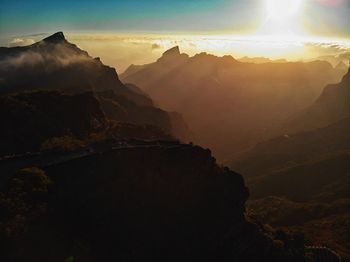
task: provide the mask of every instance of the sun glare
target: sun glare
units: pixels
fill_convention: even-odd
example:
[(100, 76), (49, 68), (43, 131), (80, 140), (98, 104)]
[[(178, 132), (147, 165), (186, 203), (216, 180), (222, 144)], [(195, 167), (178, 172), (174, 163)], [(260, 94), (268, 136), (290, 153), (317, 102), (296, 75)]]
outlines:
[(303, 26), (303, 0), (265, 0), (265, 5), (264, 9), (265, 15), (265, 19), (261, 26), (256, 30), (256, 35), (267, 35), (277, 37), (299, 37), (305, 34)]
[(266, 5), (268, 16), (268, 18), (274, 21), (278, 21), (283, 22), (294, 17), (300, 10), (302, 0), (267, 0)]

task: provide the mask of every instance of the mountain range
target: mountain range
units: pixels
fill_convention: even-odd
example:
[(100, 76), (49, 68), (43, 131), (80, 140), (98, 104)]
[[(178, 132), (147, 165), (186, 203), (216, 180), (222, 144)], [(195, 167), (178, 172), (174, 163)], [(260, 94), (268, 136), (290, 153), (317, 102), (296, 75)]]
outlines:
[[(143, 90), (132, 84), (123, 84), (114, 70), (67, 41), (62, 33), (57, 33), (39, 42), (26, 47), (0, 48), (0, 115), (3, 125), (0, 134), (0, 261), (26, 261), (210, 261), (287, 262), (304, 261), (306, 254), (303, 238), (298, 234), (283, 233), (264, 226), (245, 216), (245, 203), (250, 195), (241, 175), (217, 164), (210, 150), (180, 142), (175, 139), (192, 134), (179, 113), (170, 113), (155, 106), (154, 102)], [(166, 56), (173, 57), (170, 51)]]
[(339, 80), (344, 72), (333, 68), (328, 62), (316, 61), (306, 63), (300, 62), (287, 62), (283, 61), (262, 63), (258, 64), (238, 61), (231, 56), (218, 57), (204, 53), (198, 54), (192, 57), (181, 53), (178, 46), (167, 51), (154, 63), (139, 66), (131, 65), (121, 76), (122, 82), (134, 84), (150, 95), (157, 105), (167, 110), (180, 112), (195, 135), (194, 141), (213, 150), (215, 156), (220, 160), (227, 160), (234, 154), (255, 145), (257, 142), (265, 140), (283, 133), (280, 126), (285, 121), (299, 113), (313, 103), (321, 93), (324, 86)]
[(350, 69), (340, 83), (326, 86), (318, 99), (311, 105), (285, 125), (286, 134), (261, 143), (250, 149), (237, 155), (228, 165), (244, 174), (252, 196), (251, 208), (261, 220), (274, 226), (281, 225), (306, 232), (310, 242), (315, 243), (324, 243), (340, 250), (344, 261), (350, 261), (350, 247), (348, 243), (350, 206), (350, 114)]
[(155, 106), (152, 100), (135, 86), (131, 85), (124, 85), (119, 79), (115, 69), (105, 65), (97, 58), (90, 57), (87, 52), (80, 49), (75, 45), (68, 42), (61, 31), (29, 46), (8, 48), (0, 47), (0, 94), (5, 95), (9, 95), (24, 91), (58, 91), (69, 95), (73, 95), (88, 92), (92, 92), (93, 96), (98, 100), (99, 106), (107, 118), (111, 120), (139, 125), (152, 125), (177, 138), (187, 141), (191, 135), (191, 133), (180, 115), (174, 112), (167, 112)]
[[(131, 66), (119, 77), (116, 71), (66, 40), (61, 31), (34, 44), (22, 47), (0, 48), (0, 116), (3, 126), (0, 135), (0, 260), (12, 262), (30, 261), (182, 261), (317, 262), (307, 246), (326, 245), (340, 253), (344, 261), (349, 261), (349, 192), (350, 120), (348, 103), (350, 70), (338, 84), (330, 84), (341, 78), (342, 66), (334, 68), (327, 62), (309, 62), (263, 61), (259, 64), (239, 61), (230, 56), (218, 57), (204, 53), (190, 57), (175, 47), (165, 52), (156, 62), (147, 65)], [(215, 157), (227, 160), (232, 170), (217, 163)], [(202, 146), (214, 148), (214, 154), (209, 150), (185, 141), (200, 142)], [(333, 258), (339, 258), (329, 251)]]

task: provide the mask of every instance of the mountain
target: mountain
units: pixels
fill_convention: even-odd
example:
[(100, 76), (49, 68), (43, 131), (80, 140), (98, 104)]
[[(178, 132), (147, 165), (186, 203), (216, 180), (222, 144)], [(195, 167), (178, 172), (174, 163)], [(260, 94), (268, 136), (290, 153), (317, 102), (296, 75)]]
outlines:
[[(156, 107), (151, 99), (142, 92), (139, 91), (137, 87), (124, 85), (119, 79), (115, 69), (103, 64), (99, 58), (91, 58), (88, 53), (80, 49), (75, 45), (68, 42), (61, 31), (40, 41), (29, 46), (8, 48), (0, 47), (0, 95), (12, 94), (18, 92), (39, 90), (58, 91), (70, 94), (74, 94), (88, 92), (93, 92), (95, 96), (98, 100), (105, 115), (110, 119), (121, 122), (125, 122), (140, 125), (154, 125), (162, 129), (166, 132), (186, 141), (190, 137), (185, 137), (191, 133), (189, 130), (182, 130), (179, 136), (176, 134), (177, 126), (187, 127), (185, 123), (179, 123), (175, 121), (182, 121), (181, 118), (175, 118), (169, 113)], [(172, 125), (176, 126), (173, 131)]]
[[(98, 94), (99, 100), (93, 92), (89, 92), (74, 94), (67, 94), (57, 91), (31, 91), (0, 96), (0, 115), (3, 127), (0, 131), (0, 157), (8, 155), (30, 152), (36, 152), (42, 150), (74, 150), (90, 143), (100, 142), (109, 138), (128, 139), (159, 139), (172, 140), (174, 138), (158, 127), (163, 123), (145, 124), (140, 125), (140, 116), (146, 118), (145, 114), (149, 114), (156, 115), (161, 113), (150, 107), (145, 108), (142, 112), (129, 112), (135, 115), (126, 117), (124, 111), (122, 115), (118, 116), (118, 112), (108, 112), (108, 108), (105, 109), (107, 103), (100, 103), (104, 95)], [(117, 121), (106, 117), (105, 113), (116, 116)], [(130, 118), (138, 119), (138, 124), (131, 123)], [(181, 119), (176, 121), (180, 123)]]
[[(231, 162), (230, 166), (243, 173), (247, 179), (254, 197), (263, 197), (271, 195), (281, 195), (286, 196), (294, 200), (304, 201), (312, 199), (318, 199), (324, 201), (332, 201), (341, 198), (350, 198), (349, 191), (350, 185), (349, 176), (350, 168), (349, 164), (350, 140), (350, 116), (327, 127), (293, 135), (279, 137), (259, 144), (254, 148), (240, 155), (235, 160)], [(298, 186), (298, 190), (294, 189)]]
[(138, 141), (122, 143), (117, 142), (85, 151), (51, 155), (46, 153), (38, 155), (17, 156), (0, 160), (1, 181), (0, 206), (2, 214), (0, 228), (0, 257), (2, 261), (62, 261), (66, 260), (87, 261), (180, 261), (203, 261), (292, 262), (305, 261), (304, 243), (299, 234), (284, 234), (282, 239), (280, 233), (262, 226), (246, 218), (244, 213), (248, 192), (241, 175), (217, 165), (210, 151), (196, 146), (181, 144), (177, 142), (156, 141), (152, 142)]
[(213, 150), (215, 156), (221, 160), (229, 158), (233, 154), (255, 145), (258, 142), (280, 134), (276, 132), (276, 128), (284, 121), (312, 104), (320, 94), (324, 86), (339, 79), (339, 72), (326, 62), (319, 61), (307, 63), (297, 62), (263, 63), (258, 64), (241, 62), (230, 56), (218, 57), (204, 53), (198, 54), (192, 57), (181, 53), (177, 46), (165, 52), (156, 62), (146, 65), (139, 66), (131, 65), (121, 76), (122, 82), (135, 84), (145, 92), (162, 108), (180, 113), (196, 136), (194, 141)]
[(274, 60), (264, 57), (248, 57), (246, 56), (239, 59), (240, 62), (251, 63), (257, 63), (255, 64), (264, 63), (285, 63), (288, 61), (285, 59), (280, 59)]
[(315, 103), (301, 113), (299, 117), (290, 122), (290, 126), (286, 130), (296, 131), (265, 141), (246, 151), (236, 155), (230, 163), (231, 167), (243, 174), (250, 189), (252, 200), (248, 204), (248, 208), (258, 220), (276, 227), (281, 227), (287, 231), (305, 231), (306, 243), (311, 244), (325, 245), (339, 251), (342, 257), (342, 261), (350, 261), (350, 247), (348, 243), (350, 207), (350, 123), (349, 108), (350, 102), (349, 91), (350, 71), (343, 78), (341, 83), (327, 86)]
[(302, 112), (295, 117), (291, 119), (285, 124), (284, 129), (290, 132), (296, 132), (306, 130), (311, 130), (317, 128), (323, 127), (347, 117), (350, 115), (350, 69), (349, 67), (347, 74), (345, 74), (341, 82), (337, 84), (328, 85), (323, 91), (319, 98), (315, 102), (314, 104), (307, 108)]

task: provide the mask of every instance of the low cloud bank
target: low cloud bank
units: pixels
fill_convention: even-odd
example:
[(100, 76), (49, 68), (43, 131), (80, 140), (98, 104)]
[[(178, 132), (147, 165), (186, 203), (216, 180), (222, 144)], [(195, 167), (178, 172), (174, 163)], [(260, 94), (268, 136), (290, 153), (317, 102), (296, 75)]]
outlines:
[[(315, 60), (324, 60), (329, 62), (334, 66), (341, 61), (347, 63), (350, 52), (350, 41), (320, 40), (288, 40), (272, 39), (260, 37), (216, 36), (165, 35), (137, 34), (133, 35), (129, 34), (108, 33), (104, 34), (100, 33), (92, 33), (88, 34), (76, 33), (66, 34), (67, 39), (71, 42), (76, 44), (81, 48), (88, 51), (94, 57), (100, 57), (104, 63), (114, 67), (121, 73), (131, 64), (146, 64), (157, 60), (162, 54), (166, 50), (176, 45), (180, 46), (181, 51), (190, 55), (202, 52), (205, 52), (220, 56), (227, 55), (231, 55), (236, 58), (247, 56), (250, 57), (264, 57), (272, 59), (279, 59), (283, 58), (291, 61), (300, 60), (306, 61)], [(9, 40), (7, 44), (9, 46), (31, 44), (43, 36), (39, 36), (17, 37)], [(41, 58), (34, 55), (33, 57), (21, 57), (11, 62), (13, 63), (20, 63), (24, 61), (40, 61)], [(59, 62), (63, 65), (66, 65), (78, 58), (66, 60), (63, 55)]]

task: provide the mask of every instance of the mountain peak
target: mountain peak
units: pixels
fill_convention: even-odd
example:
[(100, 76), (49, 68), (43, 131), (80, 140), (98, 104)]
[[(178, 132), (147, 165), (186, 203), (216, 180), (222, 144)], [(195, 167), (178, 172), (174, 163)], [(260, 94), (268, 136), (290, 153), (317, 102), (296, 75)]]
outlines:
[(58, 32), (42, 40), (45, 42), (54, 43), (65, 42), (66, 40), (64, 35), (63, 32)]
[(163, 57), (166, 56), (176, 56), (180, 55), (180, 51), (179, 46), (176, 46), (168, 50), (163, 53)]

